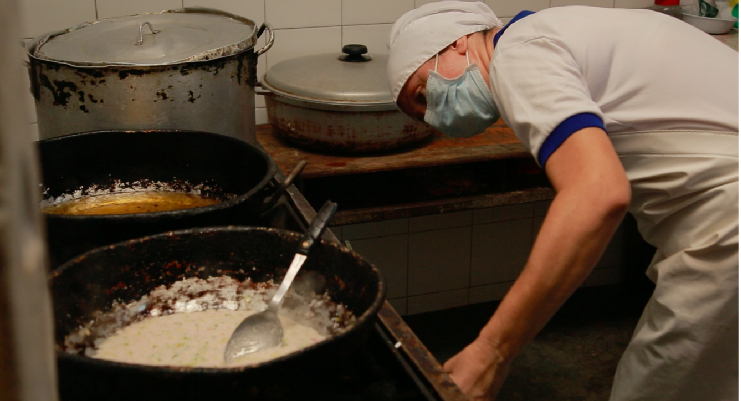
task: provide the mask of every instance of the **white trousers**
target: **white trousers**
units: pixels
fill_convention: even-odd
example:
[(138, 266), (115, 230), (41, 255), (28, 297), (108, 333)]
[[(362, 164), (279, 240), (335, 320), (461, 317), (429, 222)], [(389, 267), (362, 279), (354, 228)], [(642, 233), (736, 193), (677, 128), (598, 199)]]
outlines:
[(701, 401), (738, 400), (738, 324), (738, 134), (694, 132), (654, 132), (617, 135), (611, 138), (633, 187), (631, 210), (639, 223), (639, 230), (646, 240), (659, 249), (646, 274), (656, 283), (656, 288), (643, 313), (618, 367), (612, 389), (610, 401), (673, 401), (694, 400)]

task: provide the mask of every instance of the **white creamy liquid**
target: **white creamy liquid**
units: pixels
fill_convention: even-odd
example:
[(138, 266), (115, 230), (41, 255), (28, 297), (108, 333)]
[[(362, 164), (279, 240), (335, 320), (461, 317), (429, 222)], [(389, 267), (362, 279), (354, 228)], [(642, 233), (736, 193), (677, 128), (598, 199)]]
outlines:
[[(243, 319), (256, 312), (251, 310), (208, 309), (200, 312), (179, 313), (163, 316), (148, 318), (125, 327), (103, 341), (94, 356), (96, 358), (139, 364), (202, 367), (223, 367), (228, 365), (224, 362), (224, 351), (230, 336)], [(279, 316), (284, 329), (284, 340), (281, 346), (254, 352), (236, 360), (228, 366), (253, 364), (270, 360), (300, 350), (326, 338), (312, 328), (297, 323), (291, 319), (284, 316)]]

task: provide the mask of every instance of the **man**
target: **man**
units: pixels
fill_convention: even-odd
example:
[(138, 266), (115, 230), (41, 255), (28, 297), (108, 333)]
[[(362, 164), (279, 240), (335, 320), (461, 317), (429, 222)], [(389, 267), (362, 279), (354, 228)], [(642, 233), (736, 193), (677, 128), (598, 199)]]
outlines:
[(627, 210), (636, 217), (643, 238), (658, 249), (647, 273), (657, 286), (619, 363), (610, 400), (738, 400), (738, 53), (708, 35), (679, 20), (652, 11), (574, 7), (551, 8), (537, 13), (522, 12), (505, 27), (483, 3), (445, 1), (425, 5), (404, 15), (393, 26), (389, 41), (388, 71), (392, 94), (401, 110), (453, 136), (469, 136), (481, 132), (501, 115), (547, 173), (556, 193), (525, 268), (476, 340), (443, 365), (456, 383), (476, 401), (495, 397), (515, 356), (528, 343), (591, 272)]

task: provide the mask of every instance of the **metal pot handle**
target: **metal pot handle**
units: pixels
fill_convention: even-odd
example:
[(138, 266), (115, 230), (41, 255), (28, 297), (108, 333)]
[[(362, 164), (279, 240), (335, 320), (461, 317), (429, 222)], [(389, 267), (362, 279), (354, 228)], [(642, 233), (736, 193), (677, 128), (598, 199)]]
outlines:
[(294, 181), (300, 174), (307, 163), (303, 158), (294, 168), (288, 176), (277, 187), (269, 200), (266, 201), (263, 206), (260, 214), (263, 214), (277, 204), (279, 199), (287, 189), (288, 187), (292, 185)]
[(266, 29), (268, 32), (268, 39), (266, 45), (260, 49), (255, 52), (258, 57), (268, 51), (272, 46), (274, 42), (274, 31), (272, 27), (269, 23), (263, 23), (259, 29), (257, 35), (258, 39)]

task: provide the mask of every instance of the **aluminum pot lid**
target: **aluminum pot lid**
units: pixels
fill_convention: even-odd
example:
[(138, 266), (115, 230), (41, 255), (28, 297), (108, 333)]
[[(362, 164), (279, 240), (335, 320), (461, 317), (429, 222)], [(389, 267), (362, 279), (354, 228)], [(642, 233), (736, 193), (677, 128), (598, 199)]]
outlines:
[(388, 55), (367, 55), (367, 46), (354, 44), (343, 46), (342, 52), (299, 57), (281, 61), (268, 70), (263, 81), (264, 86), (270, 91), (306, 106), (319, 106), (323, 109), (334, 108), (341, 110), (353, 109), (396, 110), (388, 83), (386, 66), (388, 59)]
[(34, 40), (29, 49), (29, 54), (37, 58), (61, 62), (66, 64), (82, 66), (107, 66), (114, 65), (147, 66), (175, 64), (185, 62), (202, 61), (225, 57), (253, 48), (257, 35), (254, 22), (248, 19), (213, 9), (194, 7), (121, 17), (118, 17), (80, 24), (71, 28), (48, 34)]

